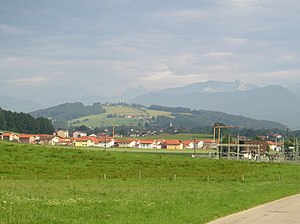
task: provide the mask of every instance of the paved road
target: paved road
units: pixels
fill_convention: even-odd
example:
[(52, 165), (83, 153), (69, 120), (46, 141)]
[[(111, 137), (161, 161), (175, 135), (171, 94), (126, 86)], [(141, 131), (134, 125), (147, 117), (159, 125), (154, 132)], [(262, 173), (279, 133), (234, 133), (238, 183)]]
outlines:
[(258, 224), (293, 224), (300, 223), (300, 194), (292, 196), (274, 201), (248, 210), (231, 215), (227, 216), (211, 222), (208, 224), (247, 224), (251, 223)]

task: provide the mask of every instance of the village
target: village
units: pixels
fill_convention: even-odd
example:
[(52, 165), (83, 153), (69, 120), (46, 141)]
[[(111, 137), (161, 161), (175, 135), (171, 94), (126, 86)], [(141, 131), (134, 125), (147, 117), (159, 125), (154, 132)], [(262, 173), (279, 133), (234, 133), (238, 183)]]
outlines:
[[(0, 132), (0, 140), (15, 142), (26, 144), (61, 146), (86, 147), (113, 148), (124, 148), (147, 149), (156, 149), (179, 150), (201, 150), (203, 151), (220, 149), (221, 152), (223, 147), (228, 147), (228, 144), (222, 144), (219, 139), (215, 138), (211, 139), (196, 139), (184, 140), (176, 139), (176, 135), (174, 135), (174, 139), (166, 139), (156, 140), (137, 138), (123, 138), (118, 135), (109, 136), (105, 133), (87, 135), (85, 132), (77, 131), (71, 133), (67, 130), (60, 130), (52, 135), (46, 134), (21, 134), (10, 132)], [(240, 136), (235, 140), (231, 140), (231, 147), (233, 148), (238, 145), (241, 149), (240, 153), (254, 151), (264, 154), (271, 151), (276, 152), (281, 152), (284, 148), (284, 143), (281, 135), (272, 135), (268, 136), (261, 136), (261, 139), (257, 140), (248, 139), (246, 136)]]

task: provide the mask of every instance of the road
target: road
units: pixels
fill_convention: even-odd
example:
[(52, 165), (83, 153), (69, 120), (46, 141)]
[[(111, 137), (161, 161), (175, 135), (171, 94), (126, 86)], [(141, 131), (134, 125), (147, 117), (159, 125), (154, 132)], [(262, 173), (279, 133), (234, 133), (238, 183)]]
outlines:
[(291, 196), (258, 206), (251, 209), (221, 218), (208, 223), (210, 224), (266, 224), (291, 224), (300, 223), (300, 194)]

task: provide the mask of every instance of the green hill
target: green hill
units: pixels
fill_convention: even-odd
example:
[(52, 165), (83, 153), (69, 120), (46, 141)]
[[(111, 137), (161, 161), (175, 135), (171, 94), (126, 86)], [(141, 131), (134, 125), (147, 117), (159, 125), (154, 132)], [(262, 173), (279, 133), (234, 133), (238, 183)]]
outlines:
[(45, 109), (38, 110), (30, 113), (32, 116), (36, 117), (40, 117), (40, 116), (49, 118), (53, 120), (63, 121), (70, 120), (72, 119), (90, 115), (103, 113), (105, 111), (99, 103), (96, 103), (91, 106), (85, 106), (81, 103), (77, 102), (78, 103), (67, 103), (52, 107)]
[(284, 130), (286, 127), (279, 123), (270, 121), (250, 119), (242, 116), (232, 115), (220, 112), (200, 110), (192, 110), (188, 108), (178, 107), (169, 107), (154, 105), (147, 107), (139, 105), (129, 105), (124, 103), (116, 104), (95, 104), (91, 107), (87, 107), (80, 103), (75, 103), (71, 104), (66, 104), (35, 112), (31, 114), (57, 119), (62, 119), (67, 122), (69, 126), (81, 126), (83, 125), (92, 128), (108, 126), (123, 126), (152, 126), (164, 128), (172, 123), (175, 128), (191, 129), (197, 127), (211, 127), (215, 122), (223, 123), (227, 125), (234, 125), (242, 128), (255, 129), (279, 129)]
[(149, 110), (145, 108), (141, 108), (135, 107), (128, 105), (107, 105), (102, 107), (106, 112), (101, 114), (86, 116), (82, 117), (68, 121), (69, 124), (73, 126), (79, 126), (84, 125), (88, 127), (111, 126), (113, 125), (118, 126), (124, 125), (129, 126), (138, 126), (139, 122), (144, 123), (149, 120), (153, 117), (162, 116), (166, 116), (172, 118), (175, 116), (171, 116), (171, 112), (153, 110)]
[(0, 107), (0, 130), (13, 131), (11, 132), (27, 133), (34, 134), (38, 133), (43, 134), (53, 134), (54, 130), (51, 121), (46, 118), (40, 117), (35, 118), (33, 117), (29, 114), (23, 113), (19, 113), (10, 111), (2, 110)]
[[(178, 106), (192, 108), (196, 110), (200, 110), (219, 111), (235, 115), (241, 115), (255, 119), (262, 120), (269, 120), (279, 122), (294, 129), (300, 129), (300, 119), (299, 115), (300, 107), (300, 96), (281, 86), (273, 85), (275, 86), (269, 86), (252, 89), (244, 91), (228, 92), (183, 92), (178, 89), (172, 89), (172, 92), (164, 91), (149, 93), (143, 95), (136, 98), (132, 102), (148, 106), (154, 104), (172, 107)], [(171, 95), (175, 92), (178, 93), (183, 93), (180, 95)]]

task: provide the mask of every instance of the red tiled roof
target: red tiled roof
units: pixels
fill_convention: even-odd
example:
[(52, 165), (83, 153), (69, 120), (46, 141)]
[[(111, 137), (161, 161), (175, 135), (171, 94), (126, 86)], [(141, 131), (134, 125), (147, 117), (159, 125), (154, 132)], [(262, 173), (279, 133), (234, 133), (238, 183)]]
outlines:
[(90, 139), (84, 138), (70, 138), (70, 140), (75, 141), (87, 141)]
[(124, 139), (116, 139), (115, 142), (118, 143), (130, 143), (136, 140)]
[(141, 144), (151, 144), (155, 142), (155, 140), (145, 140), (143, 139), (138, 142)]
[(19, 134), (19, 138), (24, 139), (28, 139), (34, 135), (28, 134)]
[(179, 140), (165, 140), (165, 143), (168, 145), (179, 145), (183, 143)]
[(53, 135), (45, 134), (35, 134), (36, 137), (53, 137)]
[(203, 141), (205, 143), (214, 143), (214, 140), (210, 139), (203, 139), (205, 140), (200, 140)]

